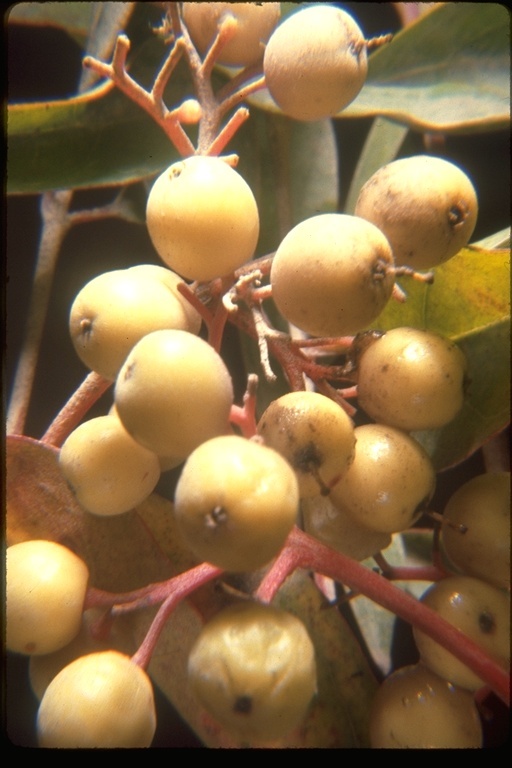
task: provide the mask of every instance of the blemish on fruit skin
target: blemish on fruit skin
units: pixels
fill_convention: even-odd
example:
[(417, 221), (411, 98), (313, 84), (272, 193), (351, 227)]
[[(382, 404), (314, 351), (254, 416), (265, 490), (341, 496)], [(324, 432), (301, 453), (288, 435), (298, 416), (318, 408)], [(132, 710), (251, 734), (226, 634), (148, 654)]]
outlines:
[(248, 715), (251, 713), (253, 704), (251, 696), (239, 696), (235, 701), (232, 710), (240, 714)]
[(479, 626), (481, 630), (484, 634), (493, 634), (496, 629), (496, 623), (494, 617), (489, 611), (484, 611), (479, 614), (478, 621)]
[(205, 526), (209, 529), (215, 529), (224, 523), (225, 523), (228, 517), (227, 511), (219, 505), (214, 507), (211, 511), (205, 518)]
[(126, 369), (123, 377), (125, 381), (129, 380), (133, 375), (136, 364), (135, 362), (132, 362)]

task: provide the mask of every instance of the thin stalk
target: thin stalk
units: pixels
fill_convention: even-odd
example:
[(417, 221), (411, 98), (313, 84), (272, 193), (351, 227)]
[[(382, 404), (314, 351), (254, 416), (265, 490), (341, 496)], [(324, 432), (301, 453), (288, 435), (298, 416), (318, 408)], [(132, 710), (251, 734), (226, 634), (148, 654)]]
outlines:
[(32, 393), (38, 356), (56, 267), (62, 243), (70, 227), (68, 212), (73, 193), (71, 190), (43, 193), (41, 202), (42, 228), (35, 269), (22, 349), (19, 357), (7, 415), (7, 434), (23, 434)]

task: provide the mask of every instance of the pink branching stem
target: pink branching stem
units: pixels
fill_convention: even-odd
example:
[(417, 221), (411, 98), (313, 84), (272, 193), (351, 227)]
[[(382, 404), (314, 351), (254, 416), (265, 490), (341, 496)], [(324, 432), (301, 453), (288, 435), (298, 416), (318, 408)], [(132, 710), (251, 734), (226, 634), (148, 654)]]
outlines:
[[(126, 60), (130, 47), (130, 40), (124, 35), (120, 35), (117, 40), (111, 65), (107, 64), (87, 55), (83, 61), (83, 66), (93, 70), (102, 77), (112, 80), (119, 89), (135, 103), (146, 111), (164, 131), (179, 153), (184, 157), (192, 156), (195, 152), (195, 148), (175, 116), (170, 113), (160, 100), (158, 75), (155, 83), (157, 90), (157, 99), (137, 83), (126, 71)], [(181, 49), (174, 47), (171, 56), (181, 54)]]
[(240, 127), (249, 117), (249, 110), (244, 107), (240, 107), (229, 120), (226, 124), (217, 134), (215, 138), (210, 144), (206, 153), (209, 156), (218, 156), (234, 136)]
[(220, 109), (224, 113), (235, 107), (250, 96), (265, 87), (265, 78), (262, 76), (257, 79), (250, 82), (246, 82), (240, 87), (220, 102)]
[(198, 588), (218, 577), (224, 572), (220, 569), (207, 563), (204, 563), (176, 577), (169, 582), (168, 587), (172, 587), (168, 592), (157, 613), (140, 647), (132, 657), (132, 660), (144, 669), (148, 666), (161, 633), (169, 617), (173, 611), (182, 600)]
[(55, 418), (41, 438), (41, 442), (59, 448), (92, 407), (113, 383), (96, 373), (91, 371)]
[(243, 407), (232, 405), (230, 416), (230, 422), (240, 427), (243, 435), (249, 439), (253, 437), (257, 434), (256, 412), (257, 401), (256, 396), (258, 380), (256, 374), (250, 374), (248, 378), (248, 383), (244, 398)]
[(286, 546), (260, 584), (255, 597), (265, 603), (270, 603), (284, 580), (297, 568), (312, 570), (343, 584), (356, 593), (362, 594), (425, 633), (469, 667), (509, 706), (510, 702), (510, 687), (509, 674), (483, 652), (479, 646), (435, 612), (382, 576), (348, 557), (331, 549), (299, 529), (294, 528), (287, 541)]

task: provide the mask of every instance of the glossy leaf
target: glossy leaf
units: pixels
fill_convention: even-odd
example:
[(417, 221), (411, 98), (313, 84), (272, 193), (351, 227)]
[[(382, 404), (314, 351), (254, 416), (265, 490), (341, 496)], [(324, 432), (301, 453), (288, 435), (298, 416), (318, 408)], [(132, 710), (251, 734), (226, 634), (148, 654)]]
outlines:
[(95, 13), (95, 4), (91, 2), (22, 2), (13, 5), (9, 12), (8, 19), (9, 24), (15, 24), (35, 26), (49, 26), (61, 29), (73, 37), (81, 39), (85, 42)]
[(510, 252), (506, 250), (487, 250), (475, 246), (464, 249), (452, 259), (434, 270), (434, 284), (430, 286), (402, 279), (401, 284), (407, 293), (407, 300), (403, 304), (391, 301), (374, 326), (383, 330), (404, 325), (429, 329), (453, 339), (464, 351), (468, 359), (470, 384), (465, 406), (454, 421), (441, 430), (414, 433), (430, 454), (437, 469), (441, 470), (458, 463), (466, 458), (509, 423), (510, 417)]

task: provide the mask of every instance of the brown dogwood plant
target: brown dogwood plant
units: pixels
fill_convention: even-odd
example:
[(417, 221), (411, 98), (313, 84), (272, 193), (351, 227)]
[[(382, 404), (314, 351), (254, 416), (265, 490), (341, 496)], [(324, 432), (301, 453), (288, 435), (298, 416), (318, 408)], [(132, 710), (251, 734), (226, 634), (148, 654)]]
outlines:
[[(477, 178), (448, 151), (447, 137), (507, 129), (507, 10), (498, 4), (389, 4), (399, 28), (367, 36), (356, 4), (320, 3), (173, 3), (19, 4), (8, 23), (54, 25), (75, 36), (83, 48), (78, 91), (67, 99), (9, 104), (8, 193), (41, 195), (41, 230), (33, 291), (8, 401), (6, 452), (6, 646), (10, 656), (25, 659), (36, 708), (33, 726), (39, 748), (132, 748), (158, 746), (167, 727), (155, 694), (162, 695), (206, 748), (485, 748), (498, 715), (509, 707), (510, 627), (510, 474), (508, 461), (509, 231), (477, 231), (485, 205)], [(27, 415), (37, 393), (36, 365), (46, 366), (40, 349), (58, 255), (72, 229), (84, 239), (98, 222), (134, 228), (146, 243), (139, 260), (90, 267), (68, 307), (68, 340), (83, 379), (42, 434), (28, 434)], [(345, 146), (335, 140), (334, 126), (364, 120), (367, 132), (342, 205), (338, 185)], [(478, 455), (482, 466), (442, 496), (444, 477)], [(398, 661), (393, 652), (397, 621), (410, 629), (410, 658)], [(81, 195), (96, 190), (113, 194), (109, 201), (80, 206)]]

